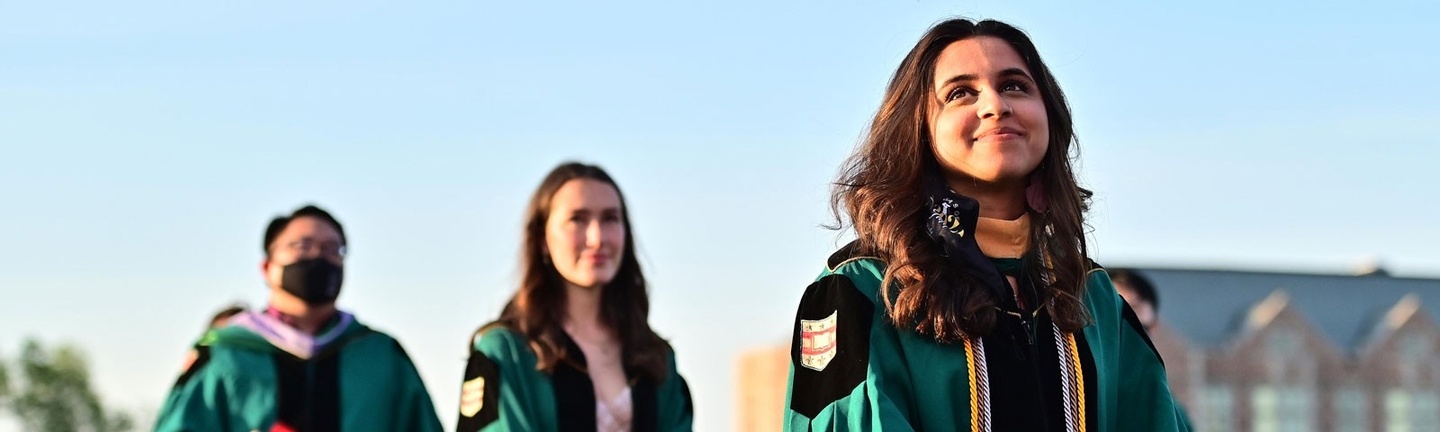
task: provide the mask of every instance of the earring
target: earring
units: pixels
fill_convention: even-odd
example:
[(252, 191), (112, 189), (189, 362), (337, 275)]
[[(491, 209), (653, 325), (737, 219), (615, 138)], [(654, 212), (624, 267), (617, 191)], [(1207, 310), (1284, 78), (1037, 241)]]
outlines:
[(1045, 192), (1043, 182), (1037, 172), (1030, 175), (1029, 182), (1025, 190), (1026, 200), (1029, 207), (1039, 213), (1045, 213), (1048, 209), (1048, 200)]

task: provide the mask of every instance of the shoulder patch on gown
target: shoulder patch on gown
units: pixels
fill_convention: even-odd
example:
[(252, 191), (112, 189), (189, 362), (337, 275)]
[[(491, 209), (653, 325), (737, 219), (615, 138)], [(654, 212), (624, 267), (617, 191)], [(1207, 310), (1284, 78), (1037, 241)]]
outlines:
[(484, 354), (477, 350), (471, 349), (471, 354), (462, 380), (457, 432), (476, 432), (498, 420), (499, 410), (499, 389), (502, 384), (497, 364)]
[(875, 304), (857, 289), (848, 277), (836, 273), (821, 278), (809, 286), (801, 300), (793, 330), (791, 357), (794, 374), (791, 390), (791, 409), (810, 418), (816, 417), (824, 408), (848, 395), (866, 379), (869, 360), (870, 336)]

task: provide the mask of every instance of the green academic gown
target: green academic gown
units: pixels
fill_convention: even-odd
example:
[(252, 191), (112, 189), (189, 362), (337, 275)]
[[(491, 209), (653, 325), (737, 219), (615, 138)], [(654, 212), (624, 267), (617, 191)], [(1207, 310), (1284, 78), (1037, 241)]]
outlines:
[[(804, 293), (795, 322), (784, 427), (785, 431), (1128, 431), (1184, 431), (1167, 384), (1162, 361), (1129, 308), (1117, 294), (1107, 274), (1098, 266), (1088, 273), (1082, 301), (1090, 323), (1079, 332), (1066, 334), (1052, 324), (1044, 307), (1025, 313), (998, 313), (995, 333), (944, 345), (907, 328), (898, 328), (889, 321), (880, 289), (885, 267), (878, 259), (856, 255), (853, 243), (831, 257), (826, 269)], [(991, 264), (1015, 276), (1021, 261), (996, 259)]]
[(376, 432), (407, 431), (429, 432), (442, 430), (433, 404), (412, 362), (394, 338), (362, 325), (347, 314), (311, 339), (261, 312), (248, 312), (230, 320), (232, 324), (209, 332), (195, 345), (194, 360), (176, 382), (158, 417), (155, 431), (249, 432), (254, 431), (313, 431)]
[[(586, 370), (583, 352), (571, 339), (565, 337), (568, 355), (550, 371), (538, 371), (536, 355), (523, 335), (502, 324), (491, 324), (478, 330), (472, 340), (472, 351), (462, 384), (460, 414), (456, 432), (592, 432), (596, 430), (596, 402), (593, 385)], [(658, 382), (634, 371), (627, 371), (631, 385), (632, 409), (632, 432), (676, 432), (692, 430), (693, 409), (688, 384), (677, 371), (673, 350), (668, 356), (666, 376)]]

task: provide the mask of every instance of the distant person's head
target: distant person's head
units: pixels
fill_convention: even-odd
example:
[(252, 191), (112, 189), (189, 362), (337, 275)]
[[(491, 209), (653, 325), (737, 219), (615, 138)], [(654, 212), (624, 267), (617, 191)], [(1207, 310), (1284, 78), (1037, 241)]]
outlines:
[(528, 204), (521, 253), (522, 279), (520, 287), (503, 311), (501, 319), (512, 323), (529, 338), (538, 343), (537, 355), (540, 368), (549, 370), (563, 355), (566, 348), (562, 345), (567, 292), (600, 290), (600, 321), (617, 335), (624, 347), (624, 364), (654, 373), (656, 378), (663, 375), (666, 344), (648, 325), (649, 304), (645, 281), (635, 251), (628, 210), (622, 193), (613, 179), (599, 166), (570, 162), (559, 165), (548, 174), (535, 191)]
[(342, 226), (331, 214), (313, 205), (306, 205), (287, 215), (274, 218), (265, 231), (262, 245), (265, 254), (261, 264), (262, 273), (271, 290), (271, 303), (283, 303), (294, 308), (325, 306), (332, 306), (339, 294), (343, 278), (343, 269), (347, 243)]
[(1106, 269), (1118, 292), (1135, 312), (1138, 319), (1148, 332), (1157, 323), (1159, 306), (1157, 293), (1151, 281), (1136, 270), (1126, 268)]
[(527, 274), (540, 274), (548, 270), (560, 276), (559, 284), (597, 290), (603, 289), (625, 269), (631, 278), (638, 275), (638, 267), (631, 241), (631, 231), (623, 196), (613, 180), (601, 167), (567, 162), (552, 170), (533, 195), (527, 208), (525, 259), (529, 261)]
[(246, 310), (246, 306), (239, 304), (233, 304), (216, 312), (210, 320), (208, 328), (213, 329), (222, 327), (227, 323), (230, 318), (243, 312)]
[(1060, 87), (1030, 38), (1016, 27), (999, 21), (952, 19), (933, 26), (916, 43), (893, 74), (862, 144), (844, 165), (832, 195), (832, 210), (852, 224), (862, 250), (888, 263), (885, 288), (902, 286), (886, 309), (892, 322), (913, 326), (918, 333), (944, 341), (957, 341), (969, 334), (989, 334), (996, 320), (998, 300), (983, 286), (963, 280), (939, 286), (964, 277), (949, 273), (942, 253), (931, 245), (924, 224), (935, 211), (934, 196), (945, 188), (978, 201), (983, 217), (1013, 220), (1028, 216), (1032, 250), (1046, 250), (1051, 266), (1026, 266), (1028, 280), (1048, 280), (1036, 301), (1050, 306), (1055, 323), (1064, 331), (1078, 331), (1087, 322), (1079, 300), (1087, 270), (1083, 215), (1089, 193), (1077, 185), (1071, 162), (1077, 153), (1070, 108)]

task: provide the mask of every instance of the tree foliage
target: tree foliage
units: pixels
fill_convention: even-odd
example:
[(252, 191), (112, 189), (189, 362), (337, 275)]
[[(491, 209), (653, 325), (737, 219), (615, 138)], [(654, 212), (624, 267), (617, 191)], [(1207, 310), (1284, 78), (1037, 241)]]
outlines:
[(3, 408), (5, 402), (8, 398), (10, 390), (9, 385), (9, 378), (6, 366), (3, 360), (3, 357), (0, 357), (0, 408)]
[(125, 414), (107, 411), (91, 387), (88, 364), (83, 352), (73, 346), (63, 345), (48, 349), (34, 339), (25, 342), (18, 358), (11, 361), (0, 360), (0, 404), (13, 413), (27, 431), (42, 432), (120, 432), (134, 429), (133, 420)]

